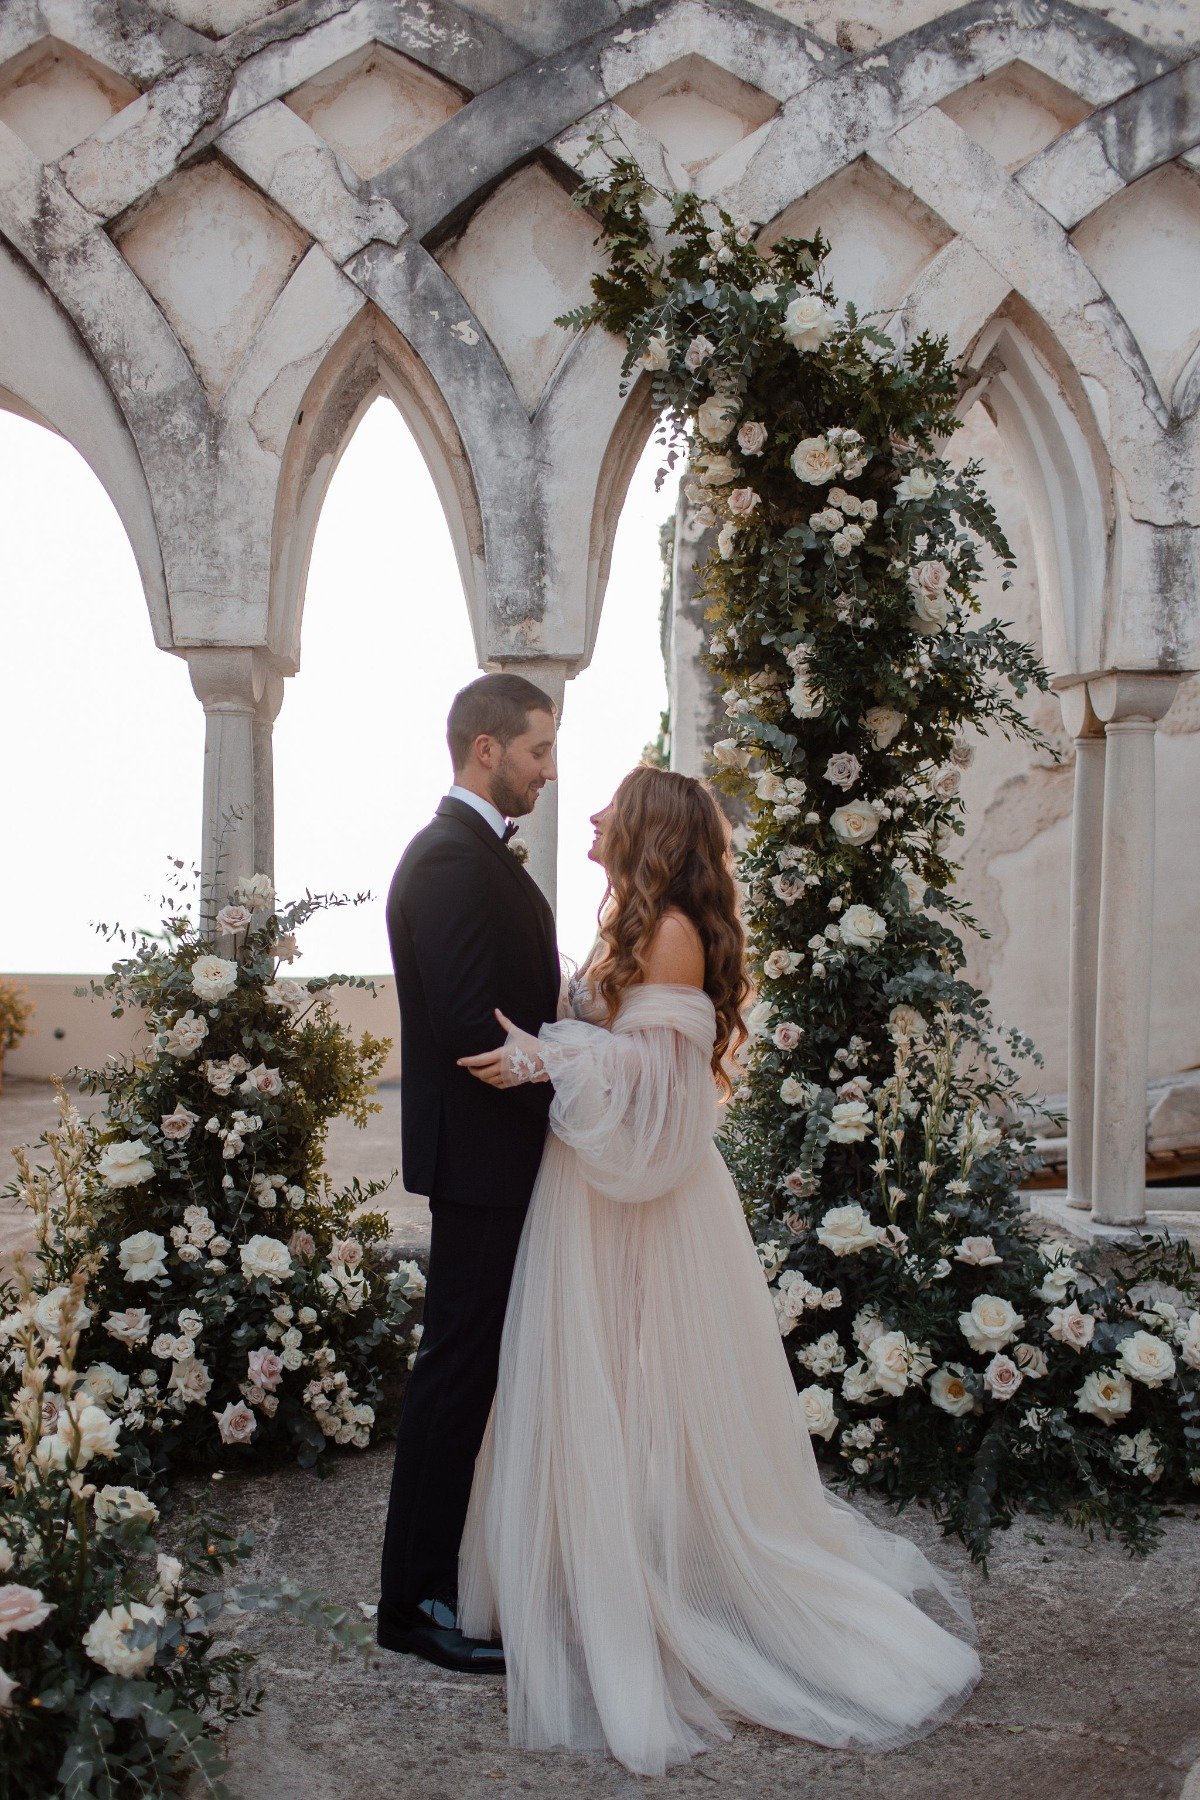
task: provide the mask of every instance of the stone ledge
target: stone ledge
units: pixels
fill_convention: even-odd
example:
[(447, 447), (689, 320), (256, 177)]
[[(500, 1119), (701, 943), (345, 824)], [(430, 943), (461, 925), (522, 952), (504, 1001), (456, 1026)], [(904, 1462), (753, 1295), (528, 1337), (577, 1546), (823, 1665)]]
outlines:
[(1090, 1213), (1070, 1205), (1065, 1190), (1026, 1192), (1023, 1196), (1032, 1217), (1048, 1221), (1066, 1234), (1089, 1243), (1135, 1244), (1142, 1237), (1149, 1235), (1176, 1241), (1184, 1239), (1200, 1250), (1200, 1189), (1162, 1189), (1147, 1191), (1148, 1207), (1145, 1220), (1138, 1225), (1110, 1225), (1094, 1220)]

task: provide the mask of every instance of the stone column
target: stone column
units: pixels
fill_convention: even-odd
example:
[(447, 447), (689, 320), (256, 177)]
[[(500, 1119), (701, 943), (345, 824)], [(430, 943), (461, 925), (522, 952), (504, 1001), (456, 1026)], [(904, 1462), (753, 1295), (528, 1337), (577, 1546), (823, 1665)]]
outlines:
[(243, 875), (272, 872), (273, 857), (271, 812), (272, 792), (269, 749), (271, 727), (282, 698), (282, 680), (273, 675), (260, 652), (247, 648), (203, 648), (186, 652), (193, 687), (206, 713), (202, 838), (202, 912), (210, 915), (223, 903), (233, 883)]
[[(556, 908), (558, 836), (558, 784), (556, 780), (544, 788), (532, 813), (519, 822), (520, 836), (529, 848), (528, 868), (552, 907)], [(575, 671), (576, 664), (562, 660), (535, 657), (500, 661), (497, 666), (505, 672), (520, 674), (544, 691), (553, 702), (561, 720), (567, 676)]]
[(1058, 694), (1066, 728), (1074, 740), (1075, 756), (1071, 852), (1067, 1078), (1068, 1149), (1067, 1170), (1067, 1204), (1083, 1211), (1092, 1208), (1092, 1155), (1096, 1034), (1096, 971), (1101, 883), (1105, 754), (1104, 728), (1092, 709), (1086, 683), (1080, 682)]
[(1155, 730), (1173, 700), (1180, 677), (1156, 672), (1105, 675), (1088, 683), (1091, 704), (1106, 736), (1101, 887), (1098, 938), (1092, 1197), (1092, 1219), (1107, 1225), (1137, 1224), (1145, 1218), (1146, 1097), (1148, 1076), (1155, 846)]

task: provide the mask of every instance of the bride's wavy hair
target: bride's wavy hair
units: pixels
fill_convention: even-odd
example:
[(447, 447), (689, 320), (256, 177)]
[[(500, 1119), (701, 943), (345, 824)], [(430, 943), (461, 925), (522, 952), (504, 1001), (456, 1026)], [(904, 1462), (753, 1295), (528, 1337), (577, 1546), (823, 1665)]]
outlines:
[(747, 1036), (740, 1013), (750, 991), (728, 823), (712, 791), (699, 779), (649, 766), (641, 766), (628, 773), (616, 790), (603, 842), (608, 885), (599, 913), (600, 938), (607, 950), (597, 991), (611, 1022), (627, 989), (644, 980), (647, 955), (658, 924), (667, 910), (676, 907), (692, 921), (701, 939), (705, 958), (704, 988), (714, 1004), (717, 1026), (711, 1066), (724, 1093), (732, 1088), (724, 1066), (726, 1056), (739, 1048)]

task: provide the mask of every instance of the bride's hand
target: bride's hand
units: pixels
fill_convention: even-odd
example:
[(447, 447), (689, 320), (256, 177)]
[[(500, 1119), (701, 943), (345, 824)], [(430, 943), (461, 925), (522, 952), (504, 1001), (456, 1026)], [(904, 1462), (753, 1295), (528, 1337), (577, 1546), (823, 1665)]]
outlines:
[(488, 1085), (498, 1088), (506, 1088), (531, 1082), (546, 1082), (549, 1078), (540, 1056), (537, 1038), (516, 1026), (497, 1008), (494, 1015), (508, 1034), (505, 1044), (495, 1050), (458, 1059), (458, 1065)]

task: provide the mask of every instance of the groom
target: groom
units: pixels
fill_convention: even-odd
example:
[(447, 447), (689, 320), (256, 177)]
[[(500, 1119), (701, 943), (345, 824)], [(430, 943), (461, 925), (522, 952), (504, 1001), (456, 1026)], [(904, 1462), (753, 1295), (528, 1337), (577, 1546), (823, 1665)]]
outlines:
[(457, 1066), (458, 1057), (497, 1047), (505, 1040), (494, 1008), (531, 1033), (556, 1015), (560, 979), (553, 913), (538, 887), (506, 842), (517, 828), (505, 821), (531, 813), (541, 788), (555, 777), (555, 709), (547, 694), (518, 674), (487, 674), (456, 694), (446, 727), (455, 780), (433, 821), (411, 841), (394, 875), (387, 904), (387, 922), (401, 1016), (402, 1171), (407, 1190), (429, 1195), (432, 1225), (423, 1332), (402, 1408), (384, 1546), (377, 1633), (379, 1645), (467, 1672), (501, 1672), (502, 1647), (467, 1638), (457, 1629), (457, 1560), (476, 1461), (495, 1391), (502, 1328), (517, 1246), (544, 1147), (552, 1088), (542, 1083), (494, 1090)]

